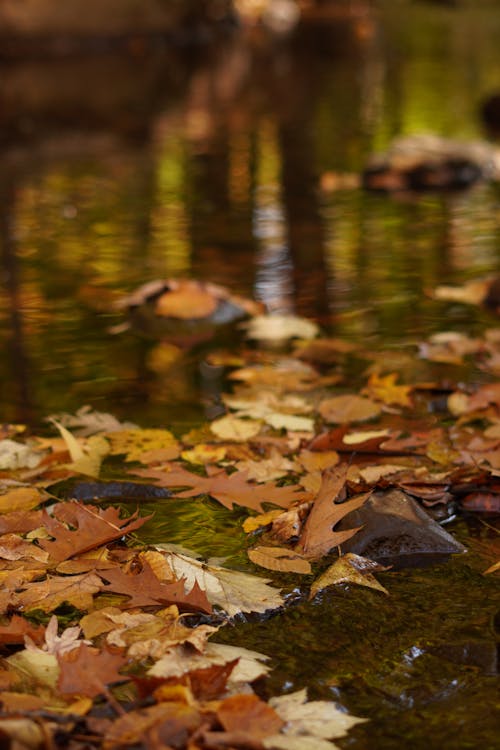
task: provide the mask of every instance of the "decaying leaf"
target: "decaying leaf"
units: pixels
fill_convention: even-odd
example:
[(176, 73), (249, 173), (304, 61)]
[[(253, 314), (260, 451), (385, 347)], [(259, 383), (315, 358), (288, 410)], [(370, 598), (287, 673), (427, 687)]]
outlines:
[(344, 554), (337, 560), (320, 576), (314, 582), (311, 587), (310, 598), (313, 598), (320, 591), (332, 585), (342, 583), (352, 583), (373, 588), (387, 594), (388, 592), (376, 579), (373, 575), (373, 571), (382, 571), (388, 569), (383, 566), (373, 561), (351, 553)]

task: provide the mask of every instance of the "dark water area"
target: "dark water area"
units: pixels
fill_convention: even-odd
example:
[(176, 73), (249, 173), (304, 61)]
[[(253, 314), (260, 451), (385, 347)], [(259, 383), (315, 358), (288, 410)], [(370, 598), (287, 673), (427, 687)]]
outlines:
[[(148, 280), (181, 276), (211, 281), (262, 301), (271, 309), (316, 319), (324, 332), (395, 354), (436, 332), (454, 330), (474, 334), (499, 322), (480, 308), (434, 301), (426, 292), (439, 284), (458, 284), (500, 271), (500, 185), (484, 183), (462, 192), (386, 195), (348, 186), (330, 191), (325, 174), (358, 175), (371, 153), (383, 151), (395, 136), (428, 133), (463, 139), (486, 138), (478, 113), (483, 98), (500, 89), (500, 16), (497, 3), (401, 2), (352, 3), (347, 15), (302, 24), (289, 38), (226, 30), (207, 43), (171, 48), (159, 41), (122, 50), (96, 49), (91, 55), (0, 62), (0, 239), (3, 293), (0, 298), (0, 396), (2, 421), (27, 423), (39, 430), (47, 413), (78, 410), (84, 403), (134, 422), (183, 430), (203, 422), (212, 392), (200, 373), (200, 354), (195, 349), (172, 369), (167, 342), (150, 331), (115, 332), (125, 317), (114, 305), (118, 298)], [(225, 629), (218, 638), (270, 654), (274, 669), (262, 690), (274, 693), (308, 686), (310, 697), (336, 699), (351, 712), (371, 719), (337, 744), (344, 749), (480, 748), (497, 748), (495, 712), (499, 596), (494, 579), (482, 575), (485, 561), (474, 553), (428, 570), (381, 574), (391, 597), (355, 588), (324, 592), (322, 602), (299, 602), (278, 617)], [(155, 523), (144, 536), (147, 542), (176, 541), (207, 555), (228, 555), (235, 566), (249, 568), (241, 552), (241, 520), (208, 500), (195, 507), (188, 503), (155, 504)], [(453, 529), (463, 541), (483, 535), (484, 529), (471, 522)]]

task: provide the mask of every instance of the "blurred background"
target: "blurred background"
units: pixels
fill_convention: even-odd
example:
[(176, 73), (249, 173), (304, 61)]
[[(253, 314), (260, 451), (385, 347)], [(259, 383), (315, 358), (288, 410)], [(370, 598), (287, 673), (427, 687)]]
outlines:
[(497, 1), (473, 0), (64, 0), (0, 0), (0, 239), (3, 289), (0, 297), (1, 401), (3, 420), (36, 423), (50, 411), (73, 410), (86, 403), (141, 422), (167, 422), (179, 410), (195, 415), (199, 389), (196, 371), (172, 374), (167, 345), (152, 332), (111, 333), (122, 318), (113, 305), (117, 298), (147, 280), (180, 276), (209, 280), (265, 302), (269, 309), (312, 317), (328, 332), (376, 347), (414, 341), (442, 328), (474, 329), (482, 314), (459, 305), (450, 308), (428, 300), (425, 291), (439, 283), (457, 283), (499, 271), (500, 195), (497, 184), (482, 183), (459, 193), (377, 194), (359, 188), (359, 176), (370, 155), (384, 151), (395, 136), (424, 133), (464, 139), (487, 139), (479, 114), (483, 100), (500, 89), (500, 15)]

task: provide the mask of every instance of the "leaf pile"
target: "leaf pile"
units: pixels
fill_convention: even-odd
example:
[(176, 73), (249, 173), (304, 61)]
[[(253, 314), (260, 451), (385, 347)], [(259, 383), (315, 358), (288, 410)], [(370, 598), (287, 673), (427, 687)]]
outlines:
[[(359, 720), (337, 710), (332, 703), (307, 702), (304, 691), (264, 701), (253, 693), (251, 683), (268, 673), (267, 656), (214, 642), (219, 627), (246, 614), (279, 613), (288, 600), (272, 579), (226, 568), (217, 560), (202, 560), (168, 543), (150, 547), (140, 541), (141, 528), (151, 520), (138, 509), (126, 518), (118, 507), (100, 504), (99, 499), (153, 496), (166, 504), (171, 496), (192, 504), (207, 496), (230, 512), (243, 513), (250, 569), (267, 569), (282, 586), (307, 580), (309, 598), (330, 586), (346, 583), (363, 585), (388, 594), (374, 576), (382, 567), (356, 554), (342, 554), (342, 546), (362, 529), (340, 523), (375, 492), (399, 489), (428, 508), (452, 506), (469, 513), (498, 513), (500, 498), (500, 390), (495, 380), (500, 360), (500, 332), (488, 330), (481, 339), (445, 333), (421, 344), (414, 356), (451, 368), (472, 362), (482, 374), (481, 385), (465, 387), (461, 378), (421, 382), (390, 369), (379, 353), (361, 352), (352, 343), (327, 338), (290, 343), (283, 355), (283, 338), (311, 337), (317, 329), (290, 318), (273, 328), (260, 321), (247, 335), (266, 339), (266, 349), (209, 355), (225, 367), (232, 392), (221, 395), (227, 414), (180, 438), (165, 429), (144, 430), (83, 406), (75, 415), (55, 415), (58, 437), (32, 438), (16, 426), (4, 426), (0, 447), (0, 642), (2, 646), (0, 732), (28, 747), (51, 746), (55, 741), (69, 747), (170, 747), (204, 750), (222, 747), (327, 750)], [(91, 489), (91, 497), (54, 498), (53, 486), (76, 477)], [(121, 461), (121, 482), (97, 481), (109, 462)], [(274, 353), (268, 339), (273, 331), (280, 345)], [(488, 560), (488, 575), (498, 572), (496, 560)], [(363, 375), (353, 389), (352, 367)]]

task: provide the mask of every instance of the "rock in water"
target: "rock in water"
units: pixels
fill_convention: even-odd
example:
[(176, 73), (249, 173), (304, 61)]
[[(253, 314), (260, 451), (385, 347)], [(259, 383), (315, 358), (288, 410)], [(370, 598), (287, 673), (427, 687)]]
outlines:
[(389, 491), (374, 492), (361, 508), (346, 515), (336, 529), (341, 530), (362, 525), (362, 529), (342, 546), (342, 553), (351, 552), (395, 568), (424, 566), (446, 561), (450, 555), (466, 552), (466, 548), (434, 521), (416, 501), (401, 490), (393, 489)]

